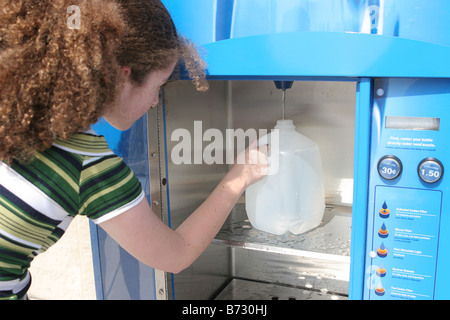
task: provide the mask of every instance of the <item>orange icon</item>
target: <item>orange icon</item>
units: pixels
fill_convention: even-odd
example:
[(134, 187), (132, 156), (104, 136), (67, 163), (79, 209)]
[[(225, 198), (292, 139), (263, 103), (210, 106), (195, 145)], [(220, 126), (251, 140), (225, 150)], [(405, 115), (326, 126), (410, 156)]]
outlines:
[(380, 264), (377, 269), (376, 272), (377, 276), (382, 277), (386, 276), (386, 269), (382, 266), (384, 265)]
[(387, 206), (386, 202), (384, 202), (382, 206), (382, 210), (381, 208), (379, 212), (380, 217), (384, 218), (388, 218), (390, 214), (390, 212)]
[(383, 258), (387, 256), (388, 252), (389, 251), (385, 248), (384, 243), (381, 243), (380, 247), (378, 248), (377, 253), (378, 256)]
[(387, 230), (385, 223), (384, 225), (384, 222), (378, 232), (379, 237), (383, 238), (387, 238), (389, 234), (388, 228)]
[(375, 294), (379, 296), (383, 296), (385, 294), (385, 290), (380, 281), (379, 283), (375, 289)]

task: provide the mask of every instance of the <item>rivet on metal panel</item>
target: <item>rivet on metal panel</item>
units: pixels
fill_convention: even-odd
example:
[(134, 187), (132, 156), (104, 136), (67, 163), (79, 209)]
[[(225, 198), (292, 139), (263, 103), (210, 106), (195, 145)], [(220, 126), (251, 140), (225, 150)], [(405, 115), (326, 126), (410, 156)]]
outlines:
[(155, 206), (159, 206), (159, 202), (156, 200), (154, 200), (153, 203)]
[(380, 95), (380, 97), (384, 95), (384, 91), (383, 88), (378, 88), (376, 92), (379, 97)]

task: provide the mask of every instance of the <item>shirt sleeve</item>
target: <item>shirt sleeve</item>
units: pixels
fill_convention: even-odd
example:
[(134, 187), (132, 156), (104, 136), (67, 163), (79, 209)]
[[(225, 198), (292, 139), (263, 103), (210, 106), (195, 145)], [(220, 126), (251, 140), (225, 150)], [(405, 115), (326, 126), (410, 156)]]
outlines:
[(123, 161), (123, 159), (115, 155), (92, 159), (86, 165), (85, 163), (80, 179), (80, 207), (79, 214), (84, 215), (92, 219), (94, 223), (99, 224), (115, 217), (137, 205), (142, 201), (145, 196), (141, 185), (138, 179), (133, 172)]

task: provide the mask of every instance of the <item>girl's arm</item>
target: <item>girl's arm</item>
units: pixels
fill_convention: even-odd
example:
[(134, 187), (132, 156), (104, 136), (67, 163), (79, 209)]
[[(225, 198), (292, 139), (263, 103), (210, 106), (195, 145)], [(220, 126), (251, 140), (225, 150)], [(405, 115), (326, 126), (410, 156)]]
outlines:
[(268, 171), (265, 147), (261, 147), (261, 151), (257, 149), (246, 150), (246, 164), (235, 164), (225, 176), (211, 194), (176, 230), (172, 230), (159, 219), (153, 212), (146, 199), (133, 208), (122, 214), (101, 224), (102, 228), (126, 250), (137, 259), (146, 264), (157, 269), (173, 273), (179, 273), (193, 263), (207, 247), (221, 228), (238, 199), (248, 186), (264, 177)]

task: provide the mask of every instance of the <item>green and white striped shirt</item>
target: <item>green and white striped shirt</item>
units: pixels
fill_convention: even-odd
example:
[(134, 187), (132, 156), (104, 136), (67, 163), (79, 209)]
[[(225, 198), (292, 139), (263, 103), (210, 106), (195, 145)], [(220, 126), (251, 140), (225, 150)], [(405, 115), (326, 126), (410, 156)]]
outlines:
[(89, 132), (76, 134), (64, 141), (56, 141), (50, 149), (36, 155), (31, 162), (24, 164), (13, 162), (10, 166), (0, 161), (0, 299), (20, 299), (25, 295), (31, 283), (31, 277), (28, 271), (31, 262), (36, 255), (45, 251), (61, 238), (72, 219), (77, 215), (85, 215), (98, 224), (108, 220), (128, 210), (140, 202), (145, 196), (139, 181), (130, 168), (116, 155), (110, 150), (104, 137)]

